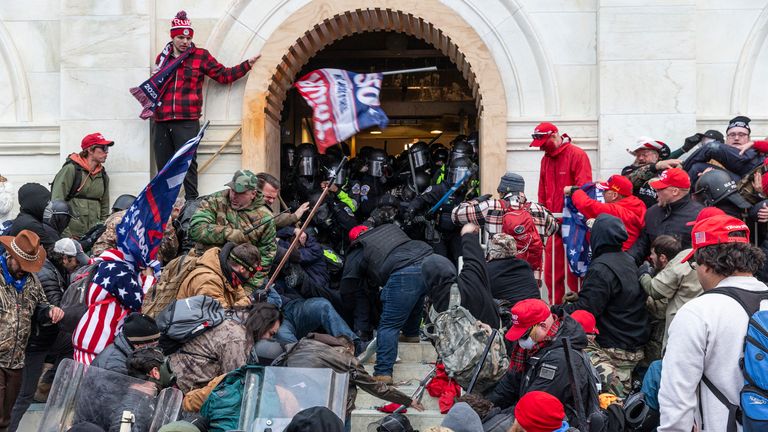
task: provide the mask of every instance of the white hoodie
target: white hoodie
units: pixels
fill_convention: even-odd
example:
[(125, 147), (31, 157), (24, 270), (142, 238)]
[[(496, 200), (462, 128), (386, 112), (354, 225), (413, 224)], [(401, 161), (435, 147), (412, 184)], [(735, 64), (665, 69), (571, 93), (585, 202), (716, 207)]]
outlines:
[[(743, 356), (743, 345), (749, 318), (738, 302), (730, 297), (719, 294), (708, 294), (696, 298), (685, 304), (677, 313), (669, 329), (669, 338), (663, 362), (661, 385), (658, 397), (661, 411), (661, 423), (658, 432), (726, 431), (728, 415), (727, 409), (701, 381), (703, 373), (733, 403), (737, 404), (744, 380), (738, 361)], [(732, 276), (721, 281), (717, 287), (734, 287), (752, 291), (768, 290), (765, 284), (752, 277)]]

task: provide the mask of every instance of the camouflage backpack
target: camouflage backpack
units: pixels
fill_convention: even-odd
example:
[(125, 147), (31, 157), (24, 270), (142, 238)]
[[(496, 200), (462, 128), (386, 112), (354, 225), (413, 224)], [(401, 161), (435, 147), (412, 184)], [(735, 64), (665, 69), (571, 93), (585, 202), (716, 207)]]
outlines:
[[(474, 318), (470, 312), (460, 305), (461, 299), (458, 285), (454, 283), (450, 289), (450, 299), (448, 308), (444, 311), (439, 313), (435, 311), (434, 307), (430, 307), (429, 314), (431, 323), (424, 327), (423, 333), (432, 340), (438, 355), (445, 366), (446, 373), (465, 389), (468, 387), (475, 369), (481, 360), (486, 345), (492, 333), (491, 327)], [(502, 338), (503, 332), (498, 332), (479, 375), (473, 392), (481, 392), (493, 385), (505, 374), (509, 365), (509, 361), (504, 343)]]
[(176, 300), (181, 284), (196, 266), (198, 258), (193, 251), (189, 253), (178, 257), (169, 262), (164, 268), (159, 281), (151, 287), (144, 297), (141, 312), (154, 318)]

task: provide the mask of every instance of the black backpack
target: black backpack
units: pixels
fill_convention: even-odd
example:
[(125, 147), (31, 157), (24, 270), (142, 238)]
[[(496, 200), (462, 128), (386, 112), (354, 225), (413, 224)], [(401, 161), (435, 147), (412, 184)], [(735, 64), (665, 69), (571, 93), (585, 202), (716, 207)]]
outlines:
[(187, 254), (190, 250), (194, 248), (194, 242), (190, 239), (188, 234), (192, 217), (198, 210), (203, 199), (207, 198), (207, 196), (201, 196), (193, 200), (186, 201), (177, 218), (173, 220), (173, 223), (179, 243), (181, 251), (181, 255)]
[(81, 267), (72, 275), (72, 281), (63, 294), (60, 303), (60, 307), (64, 312), (64, 316), (58, 324), (61, 331), (69, 333), (73, 333), (82, 317), (88, 310), (86, 299), (91, 283), (98, 269), (99, 262)]

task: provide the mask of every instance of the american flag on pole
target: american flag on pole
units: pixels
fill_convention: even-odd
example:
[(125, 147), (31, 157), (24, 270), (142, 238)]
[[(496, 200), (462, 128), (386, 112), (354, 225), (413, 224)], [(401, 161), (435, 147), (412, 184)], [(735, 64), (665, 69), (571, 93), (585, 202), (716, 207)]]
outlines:
[(381, 108), (379, 97), (383, 77), (382, 73), (360, 74), (338, 69), (320, 69), (309, 73), (301, 78), (294, 85), (302, 96), (313, 110), (313, 125), (315, 141), (321, 154), (325, 154), (325, 149), (345, 140), (362, 130), (375, 126), (385, 128), (388, 124), (389, 119)]
[[(577, 210), (573, 204), (570, 195), (565, 198), (565, 205), (563, 209), (563, 218), (561, 230), (567, 259), (570, 271), (575, 275), (579, 277), (585, 276), (591, 259), (591, 252), (589, 243), (587, 239), (588, 228), (586, 224), (587, 218)], [(590, 198), (604, 203), (603, 192), (596, 187), (594, 183), (589, 183), (582, 186), (580, 189), (586, 192)]]
[(125, 256), (126, 260), (131, 261), (138, 268), (144, 268), (148, 266), (156, 267), (157, 263), (153, 263), (156, 257), (163, 235), (164, 230), (185, 177), (209, 122), (206, 122), (197, 135), (184, 144), (149, 183), (127, 211), (120, 224), (116, 227), (117, 233), (117, 247)]

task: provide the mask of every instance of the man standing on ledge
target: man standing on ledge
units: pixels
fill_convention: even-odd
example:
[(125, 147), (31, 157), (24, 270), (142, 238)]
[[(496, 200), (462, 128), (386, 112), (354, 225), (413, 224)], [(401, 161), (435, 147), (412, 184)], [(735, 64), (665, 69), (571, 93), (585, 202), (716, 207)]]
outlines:
[[(165, 65), (182, 56), (186, 57), (172, 75), (167, 78), (168, 82), (161, 95), (154, 112), (151, 135), (155, 153), (155, 161), (159, 171), (176, 151), (199, 132), (203, 98), (202, 91), (205, 74), (222, 84), (229, 84), (244, 76), (260, 56), (254, 56), (231, 68), (224, 67), (206, 50), (195, 46), (192, 42), (194, 32), (185, 11), (179, 11), (171, 22), (170, 35), (172, 39), (157, 57), (155, 67), (157, 71)], [(198, 197), (197, 161), (194, 157), (184, 181), (185, 199), (190, 200)]]

